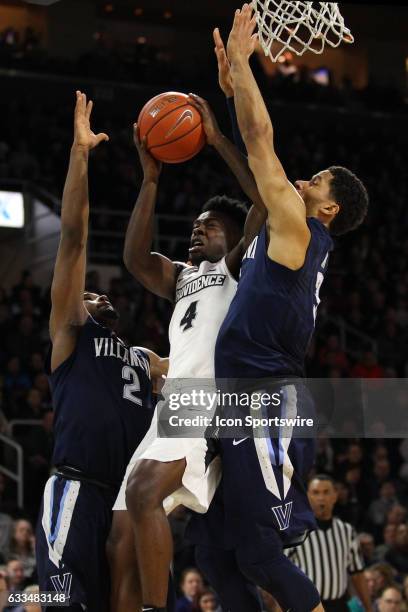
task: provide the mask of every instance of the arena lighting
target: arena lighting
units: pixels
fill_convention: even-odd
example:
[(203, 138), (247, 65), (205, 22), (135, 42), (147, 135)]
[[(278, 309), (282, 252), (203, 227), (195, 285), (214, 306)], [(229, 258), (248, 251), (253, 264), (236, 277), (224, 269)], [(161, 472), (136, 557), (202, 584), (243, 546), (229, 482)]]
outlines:
[(61, 0), (23, 0), (27, 3), (43, 6), (49, 6), (56, 3), (60, 1)]
[(24, 200), (22, 192), (4, 191), (0, 191), (0, 227), (15, 228), (24, 228)]

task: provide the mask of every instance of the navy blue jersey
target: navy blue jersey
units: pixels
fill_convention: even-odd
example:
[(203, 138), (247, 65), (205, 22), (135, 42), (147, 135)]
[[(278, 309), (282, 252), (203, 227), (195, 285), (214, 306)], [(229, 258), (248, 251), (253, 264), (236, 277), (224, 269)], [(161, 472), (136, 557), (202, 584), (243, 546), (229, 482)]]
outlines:
[(153, 406), (150, 375), (150, 363), (147, 355), (135, 347), (127, 347), (111, 330), (99, 324), (90, 316), (79, 332), (75, 351), (52, 374), (48, 371), (55, 413), (54, 424), (55, 444), (53, 458), (54, 466), (67, 465), (80, 470), (88, 477), (119, 487), (131, 457), (149, 428), (153, 413)]
[(311, 239), (303, 267), (295, 272), (271, 260), (267, 253), (266, 224), (248, 249), (244, 257), (237, 291), (218, 335), (215, 353), (215, 370), (217, 378), (254, 378), (274, 376), (303, 376), (305, 356), (314, 328), (320, 288), (328, 266), (329, 252), (334, 246), (328, 231), (316, 218), (308, 218), (307, 223), (311, 233)]

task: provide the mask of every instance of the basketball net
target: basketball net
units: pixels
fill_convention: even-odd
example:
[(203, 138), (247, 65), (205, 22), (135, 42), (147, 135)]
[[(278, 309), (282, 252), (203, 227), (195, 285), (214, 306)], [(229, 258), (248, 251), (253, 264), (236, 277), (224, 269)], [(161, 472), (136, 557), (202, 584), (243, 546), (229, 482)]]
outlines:
[(303, 55), (306, 51), (311, 51), (316, 54), (322, 54), (326, 43), (335, 48), (339, 46), (342, 42), (353, 43), (354, 39), (350, 31), (346, 26), (337, 3), (329, 2), (296, 1), (284, 0), (253, 0), (253, 4), (256, 14), (260, 43), (266, 55), (275, 63), (286, 51), (290, 51), (299, 56)]

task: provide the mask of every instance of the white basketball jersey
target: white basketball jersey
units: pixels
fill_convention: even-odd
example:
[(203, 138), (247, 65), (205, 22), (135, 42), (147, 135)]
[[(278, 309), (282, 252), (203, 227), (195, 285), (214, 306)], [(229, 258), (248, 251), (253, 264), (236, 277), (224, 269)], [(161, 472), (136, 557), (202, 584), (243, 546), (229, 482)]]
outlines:
[(170, 353), (169, 357), (170, 361), (168, 378), (214, 378), (214, 359), (215, 345), (219, 330), (228, 310), (237, 288), (237, 283), (230, 273), (223, 258), (218, 263), (202, 262), (199, 267), (187, 267), (179, 275), (176, 286), (175, 306), (169, 329)]

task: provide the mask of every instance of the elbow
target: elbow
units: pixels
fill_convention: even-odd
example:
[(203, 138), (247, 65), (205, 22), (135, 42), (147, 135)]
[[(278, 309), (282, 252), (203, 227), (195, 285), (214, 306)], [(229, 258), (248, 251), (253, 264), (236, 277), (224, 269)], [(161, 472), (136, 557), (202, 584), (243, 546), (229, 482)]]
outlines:
[(67, 226), (63, 225), (61, 229), (61, 243), (64, 247), (68, 247), (70, 250), (81, 251), (86, 249), (87, 243), (87, 232), (78, 230), (78, 228), (74, 228)]
[(131, 256), (130, 253), (125, 250), (123, 256), (123, 262), (126, 268), (129, 272), (133, 274), (135, 270), (134, 260)]
[(125, 249), (123, 255), (123, 261), (125, 266), (129, 273), (136, 277), (139, 276), (143, 268), (143, 261), (133, 249)]
[(263, 142), (269, 142), (272, 148), (273, 146), (273, 131), (270, 122), (256, 121), (247, 125), (242, 131), (242, 137), (244, 141), (247, 146), (247, 148), (252, 145), (257, 145)]

